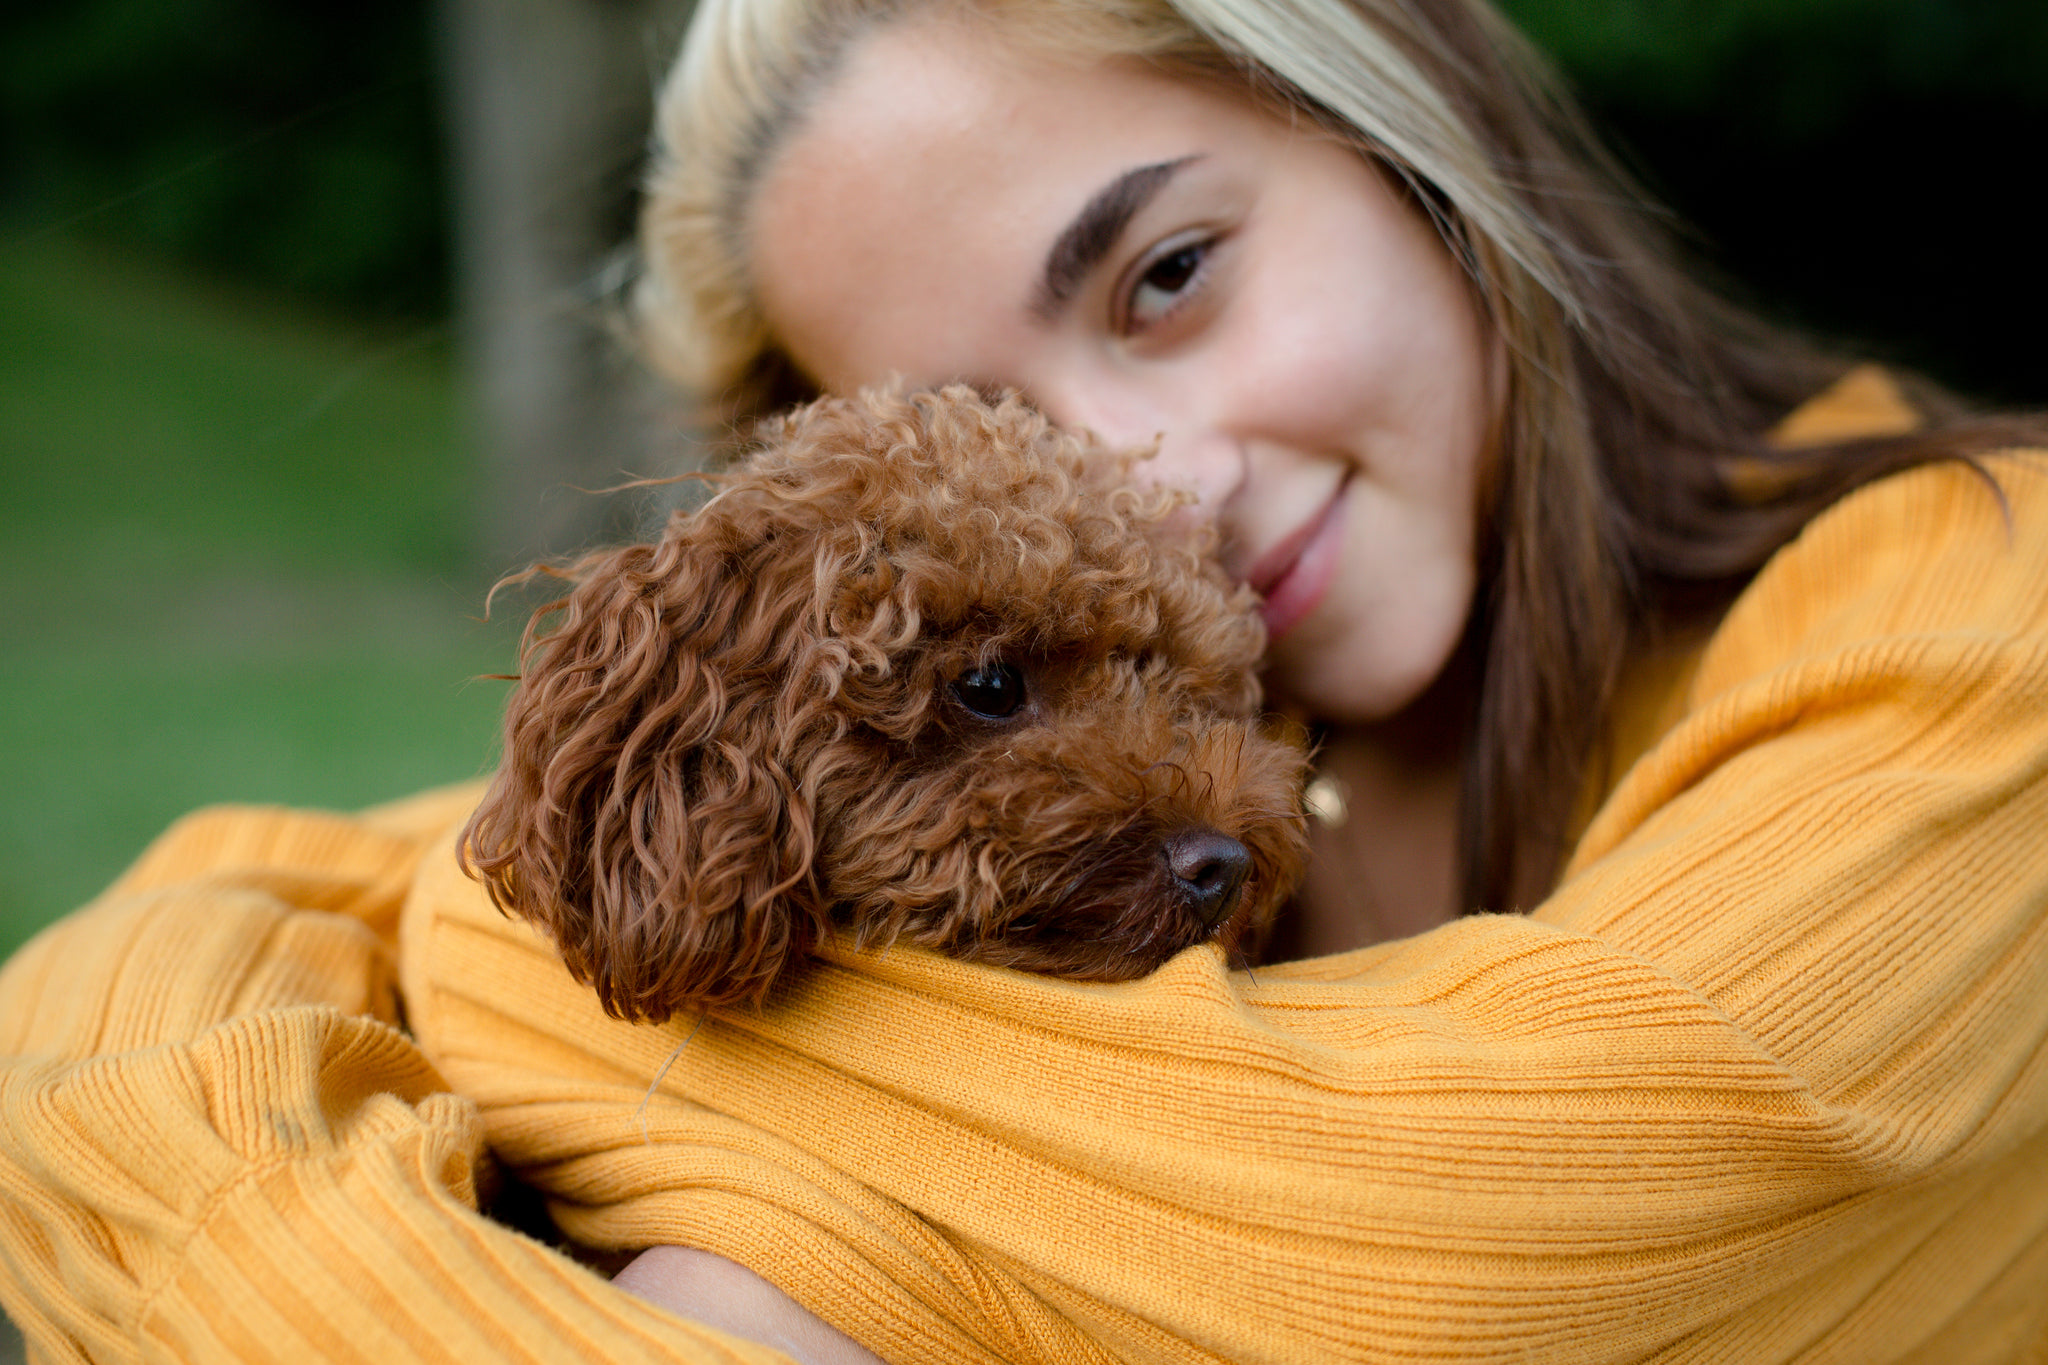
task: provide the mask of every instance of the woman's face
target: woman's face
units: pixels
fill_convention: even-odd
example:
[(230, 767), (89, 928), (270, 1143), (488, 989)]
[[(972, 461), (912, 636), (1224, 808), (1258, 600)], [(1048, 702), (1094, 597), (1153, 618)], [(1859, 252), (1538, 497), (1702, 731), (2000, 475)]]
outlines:
[(1264, 595), (1276, 688), (1332, 722), (1372, 721), (1397, 713), (1440, 673), (1459, 639), (1474, 596), (1477, 484), (1500, 402), (1500, 353), (1466, 282), (1432, 228), (1368, 161), (1315, 131), (1266, 116), (1237, 99), (1130, 63), (1073, 64), (1003, 44), (995, 31), (929, 18), (899, 23), (861, 41), (772, 160), (752, 206), (753, 269), (770, 326), (794, 360), (825, 388), (845, 389), (890, 378), (1017, 387), (1054, 419), (1123, 446), (1158, 442), (1157, 476), (1193, 487), (1220, 530), (1224, 564)]

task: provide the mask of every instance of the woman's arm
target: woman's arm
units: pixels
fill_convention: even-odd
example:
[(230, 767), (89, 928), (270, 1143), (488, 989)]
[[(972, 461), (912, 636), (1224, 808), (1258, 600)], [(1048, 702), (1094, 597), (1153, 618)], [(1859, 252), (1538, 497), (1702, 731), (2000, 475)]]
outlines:
[(273, 811), (215, 811), (184, 821), (97, 904), (43, 933), (0, 972), (0, 1297), (42, 1359), (228, 1359), (773, 1361), (782, 1355), (663, 1313), (477, 1212), (475, 1180), (485, 1158), (475, 1107), (451, 1093), (397, 1025), (391, 958), (376, 929), (389, 929), (423, 842), (384, 816), (365, 822)]
[[(975, 969), (922, 953), (840, 951), (774, 1009), (647, 1031), (581, 1014), (561, 1030), (533, 1026), (535, 1000), (556, 1001), (545, 953), (443, 885), (408, 953), (408, 991), (433, 1055), (483, 1102), (494, 1145), (544, 1181), (588, 1241), (691, 1243), (747, 1263), (871, 1346), (895, 1323), (921, 1321), (1010, 1360), (1081, 1354), (1197, 1359), (1575, 1358), (1892, 1359), (1922, 1348), (1956, 1357), (2048, 1333), (2037, 1287), (2048, 1274), (2048, 587), (2048, 480), (2037, 461), (1999, 462), (2010, 514), (1969, 470), (1930, 468), (1866, 489), (1812, 527), (1739, 604), (1701, 664), (1687, 717), (1621, 782), (1559, 892), (1533, 916), (1469, 918), (1422, 937), (1248, 978), (1195, 951), (1142, 982), (1103, 988)], [(533, 1054), (545, 1035), (577, 1037), (579, 1073), (615, 1075), (612, 1091), (551, 1080)]]
[(640, 1254), (614, 1277), (613, 1284), (692, 1321), (774, 1347), (802, 1365), (882, 1365), (882, 1360), (812, 1313), (762, 1277), (728, 1259), (702, 1250), (660, 1245)]

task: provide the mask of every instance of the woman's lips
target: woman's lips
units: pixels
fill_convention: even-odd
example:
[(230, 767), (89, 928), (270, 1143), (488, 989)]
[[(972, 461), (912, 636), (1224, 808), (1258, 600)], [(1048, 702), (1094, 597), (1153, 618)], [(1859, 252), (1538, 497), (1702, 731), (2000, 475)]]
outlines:
[(1320, 513), (1264, 554), (1247, 575), (1247, 582), (1262, 598), (1260, 609), (1270, 640), (1276, 642), (1320, 602), (1335, 575), (1342, 545), (1342, 512), (1350, 485), (1347, 478)]

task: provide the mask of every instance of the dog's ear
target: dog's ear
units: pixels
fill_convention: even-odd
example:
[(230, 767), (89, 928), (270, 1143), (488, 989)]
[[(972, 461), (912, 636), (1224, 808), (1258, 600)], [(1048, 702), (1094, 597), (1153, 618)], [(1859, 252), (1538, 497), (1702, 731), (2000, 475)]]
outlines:
[(501, 768), (463, 835), (462, 858), (501, 908), (548, 930), (573, 974), (593, 987), (610, 1015), (657, 1022), (684, 1008), (758, 1001), (806, 955), (826, 929), (826, 911), (812, 881), (815, 825), (773, 689), (787, 671), (774, 656), (800, 637), (812, 595), (810, 570), (777, 572), (776, 557), (705, 520), (678, 516), (663, 541), (593, 554), (559, 572), (577, 584), (566, 599), (542, 608), (527, 629), (518, 686), (508, 703)]

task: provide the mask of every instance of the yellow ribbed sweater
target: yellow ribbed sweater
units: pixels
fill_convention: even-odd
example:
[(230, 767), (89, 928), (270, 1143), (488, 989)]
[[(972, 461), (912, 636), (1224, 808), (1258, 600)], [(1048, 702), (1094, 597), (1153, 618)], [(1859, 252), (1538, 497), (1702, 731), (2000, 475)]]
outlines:
[(101, 899), (22, 949), (0, 980), (0, 1295), (43, 1359), (766, 1360), (776, 1356), (640, 1304), (566, 1258), (474, 1212), (484, 1149), (541, 1191), (570, 1237), (602, 1248), (688, 1242), (748, 1263), (890, 1361), (2007, 1361), (2048, 1357), (2048, 457), (1993, 460), (2006, 506), (1964, 468), (1928, 467), (1864, 489), (1825, 514), (1766, 568), (1697, 657), (1635, 697), (1635, 760), (1605, 795), (1557, 893), (1529, 917), (1471, 917), (1410, 940), (1246, 975), (1199, 948), (1134, 984), (1060, 983), (904, 951), (839, 950), (775, 1008), (645, 1028), (608, 1020), (529, 931), (500, 917), (454, 867), (450, 839), (474, 789), (349, 817), (248, 809), (201, 812), (173, 829)]

